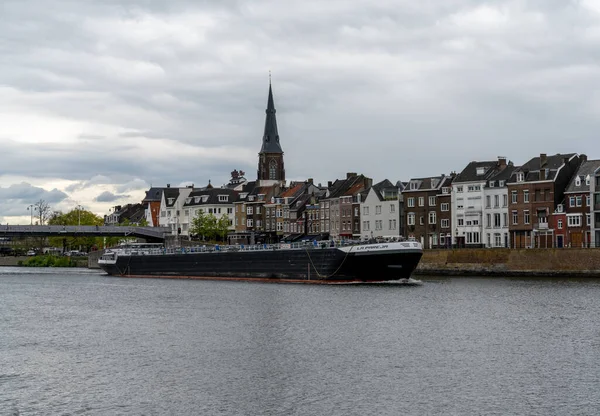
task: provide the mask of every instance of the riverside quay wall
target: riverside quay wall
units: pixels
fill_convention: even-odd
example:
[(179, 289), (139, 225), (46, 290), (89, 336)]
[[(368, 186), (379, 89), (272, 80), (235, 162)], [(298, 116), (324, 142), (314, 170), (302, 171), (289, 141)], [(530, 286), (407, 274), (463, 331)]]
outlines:
[(414, 274), (427, 275), (485, 276), (579, 276), (600, 277), (600, 248), (562, 248), (560, 249), (461, 249), (439, 250), (425, 250), (420, 263)]

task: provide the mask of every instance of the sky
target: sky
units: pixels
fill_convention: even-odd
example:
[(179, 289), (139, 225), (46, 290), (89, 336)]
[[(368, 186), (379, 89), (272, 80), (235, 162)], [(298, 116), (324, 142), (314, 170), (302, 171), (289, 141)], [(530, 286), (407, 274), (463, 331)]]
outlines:
[(27, 207), (43, 198), (56, 211), (68, 212), (79, 205), (101, 216), (117, 205), (140, 202), (149, 186), (220, 185), (228, 183), (232, 169), (244, 170), (249, 181), (255, 178), (264, 125), (270, 70), (287, 180), (313, 179), (318, 183), (345, 177), (346, 172), (362, 173), (375, 179), (394, 181), (460, 171), (472, 160), (493, 160), (503, 155), (518, 165), (542, 153), (584, 153), (591, 159), (600, 158), (598, 133), (600, 125), (600, 0), (541, 0), (519, 1), (449, 0), (285, 0), (168, 0), (1, 0), (0, 5), (0, 223), (27, 224), (32, 220)]

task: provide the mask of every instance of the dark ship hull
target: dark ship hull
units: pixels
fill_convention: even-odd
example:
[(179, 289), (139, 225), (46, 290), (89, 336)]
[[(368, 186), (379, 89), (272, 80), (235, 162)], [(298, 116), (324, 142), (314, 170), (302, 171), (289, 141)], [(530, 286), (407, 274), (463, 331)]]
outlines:
[(312, 247), (296, 248), (287, 248), (273, 247), (269, 249), (247, 250), (218, 250), (194, 253), (171, 253), (149, 254), (116, 253), (115, 258), (98, 262), (100, 267), (110, 275), (132, 277), (188, 278), (225, 280), (252, 280), (318, 283), (349, 282), (374, 282), (407, 279), (417, 266), (422, 254), (421, 245), (415, 242), (400, 242), (396, 243), (316, 248)]

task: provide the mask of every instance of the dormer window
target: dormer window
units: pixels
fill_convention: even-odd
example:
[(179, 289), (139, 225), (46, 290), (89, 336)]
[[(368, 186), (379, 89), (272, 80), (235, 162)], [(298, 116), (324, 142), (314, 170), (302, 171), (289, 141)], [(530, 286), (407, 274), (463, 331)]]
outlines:
[(505, 185), (505, 181), (504, 180), (500, 180), (499, 182), (499, 186), (502, 187), (506, 186)]
[(173, 204), (174, 202), (174, 198), (168, 198), (168, 204)]
[(202, 198), (202, 202), (205, 203), (206, 203), (208, 199), (208, 195), (203, 195)]
[(575, 186), (579, 187), (580, 185), (581, 187), (581, 179), (578, 175), (575, 180)]
[(228, 195), (218, 195), (218, 201), (221, 202), (227, 202), (228, 200)]
[(448, 187), (442, 187), (442, 194), (449, 194), (450, 192), (450, 188)]
[(496, 187), (495, 186), (495, 182), (494, 181), (490, 181), (489, 183), (489, 187), (492, 188)]
[(558, 213), (562, 213), (563, 211), (563, 206), (562, 204), (558, 204), (557, 207), (556, 212)]
[(248, 195), (248, 201), (254, 201), (255, 197), (254, 195), (250, 195), (249, 197)]
[(590, 175), (587, 175), (585, 182), (586, 182), (586, 186), (589, 186), (590, 184)]
[(476, 173), (479, 177), (480, 176), (485, 174), (485, 167), (477, 167), (476, 169)]
[(524, 182), (524, 174), (523, 172), (519, 172), (518, 174), (517, 172), (517, 182)]
[(240, 195), (240, 199), (244, 199), (246, 198), (248, 194), (246, 193), (241, 193)]
[(418, 189), (418, 183), (414, 182), (411, 182), (410, 184), (410, 188), (411, 190), (415, 190)]
[(186, 198), (186, 204), (189, 204), (191, 202), (192, 198), (191, 197), (187, 197), (189, 198)]
[(196, 204), (200, 203), (200, 199), (202, 199), (198, 196), (196, 196), (195, 198), (194, 196), (194, 201)]

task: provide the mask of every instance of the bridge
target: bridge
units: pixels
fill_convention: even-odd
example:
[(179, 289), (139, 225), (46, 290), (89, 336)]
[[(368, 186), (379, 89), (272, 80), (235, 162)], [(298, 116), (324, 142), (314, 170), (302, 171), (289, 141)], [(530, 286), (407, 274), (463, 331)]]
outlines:
[(0, 237), (106, 237), (129, 237), (142, 238), (148, 241), (153, 241), (160, 242), (170, 235), (170, 229), (163, 227), (114, 226), (66, 225), (7, 225), (0, 225)]

